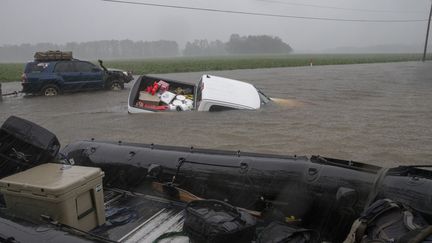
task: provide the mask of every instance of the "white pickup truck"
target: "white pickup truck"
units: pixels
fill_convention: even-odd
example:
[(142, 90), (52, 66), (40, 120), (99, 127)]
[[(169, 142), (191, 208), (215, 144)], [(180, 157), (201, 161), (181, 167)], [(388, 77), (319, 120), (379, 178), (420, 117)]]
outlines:
[(197, 85), (178, 81), (144, 75), (137, 79), (130, 92), (128, 103), (128, 113), (140, 113), (166, 111), (186, 111), (190, 110), (203, 111), (217, 111), (237, 109), (249, 109), (251, 110), (258, 109), (263, 105), (269, 102), (271, 99), (251, 84), (241, 81), (220, 77), (208, 75), (203, 75)]

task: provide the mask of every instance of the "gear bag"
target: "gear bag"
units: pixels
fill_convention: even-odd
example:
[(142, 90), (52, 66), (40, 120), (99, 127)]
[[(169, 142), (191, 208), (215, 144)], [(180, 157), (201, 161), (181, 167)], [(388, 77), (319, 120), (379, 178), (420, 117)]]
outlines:
[(312, 230), (300, 228), (282, 223), (277, 221), (274, 221), (264, 228), (257, 238), (256, 243), (312, 243), (319, 242), (318, 239), (319, 238), (318, 233)]
[(34, 55), (35, 62), (36, 61), (46, 61), (65, 60), (71, 60), (72, 58), (72, 52), (68, 51), (65, 52), (57, 50), (55, 51), (37, 52)]
[(186, 208), (186, 215), (183, 227), (183, 231), (195, 242), (225, 243), (230, 242), (251, 242), (254, 236), (256, 222), (255, 218), (247, 212), (239, 210), (235, 207), (222, 201), (214, 200), (197, 200), (189, 203)]
[(357, 243), (380, 242), (394, 242), (398, 243), (409, 242), (422, 242), (432, 234), (432, 229), (421, 215), (417, 213), (413, 210), (402, 204), (389, 199), (379, 199), (369, 206), (353, 224), (351, 231), (344, 243), (349, 243), (353, 242)]

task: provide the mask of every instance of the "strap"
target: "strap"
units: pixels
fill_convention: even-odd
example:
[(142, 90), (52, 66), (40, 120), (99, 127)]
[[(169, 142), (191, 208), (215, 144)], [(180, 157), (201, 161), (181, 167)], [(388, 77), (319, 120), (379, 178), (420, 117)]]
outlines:
[(355, 232), (355, 243), (357, 243), (361, 242), (362, 239), (365, 234), (367, 227), (368, 226), (366, 221), (363, 221), (361, 220), (359, 225), (358, 226), (356, 231)]
[(412, 212), (406, 210), (404, 211), (403, 212), (403, 218), (404, 222), (408, 229), (412, 231), (413, 230), (421, 229), (422, 227), (414, 223), (414, 216)]
[(413, 231), (411, 231), (406, 234), (397, 241), (397, 243), (419, 243), (423, 242), (426, 238), (432, 235), (432, 225), (430, 225), (422, 229), (418, 229)]
[(365, 205), (364, 210), (365, 211), (374, 200), (378, 194), (378, 190), (380, 187), (389, 169), (390, 168), (383, 168), (378, 171), (378, 172), (372, 187), (368, 196), (368, 198)]
[(230, 204), (226, 202), (218, 200), (212, 199), (207, 199), (205, 200), (196, 200), (191, 202), (187, 204), (187, 209), (191, 209), (196, 210), (196, 208), (200, 208), (204, 207), (213, 209), (221, 208), (226, 210), (232, 213), (233, 218), (236, 219), (241, 217), (241, 214), (237, 208)]
[(178, 232), (167, 232), (161, 235), (152, 242), (153, 243), (157, 243), (164, 239), (175, 237), (182, 236), (186, 236), (187, 238), (187, 235), (182, 231)]
[(356, 240), (356, 232), (358, 228), (362, 223), (361, 221), (357, 219), (353, 223), (350, 231), (343, 243), (354, 243)]

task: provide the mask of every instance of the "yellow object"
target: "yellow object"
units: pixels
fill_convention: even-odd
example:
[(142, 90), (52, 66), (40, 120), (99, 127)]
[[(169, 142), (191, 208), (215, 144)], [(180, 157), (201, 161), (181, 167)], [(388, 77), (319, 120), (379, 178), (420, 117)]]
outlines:
[(185, 93), (183, 89), (179, 87), (177, 88), (176, 88), (174, 92), (178, 95), (180, 94), (183, 95)]
[(290, 222), (301, 221), (301, 219), (296, 219), (295, 216), (286, 216), (285, 218), (285, 222), (289, 223)]

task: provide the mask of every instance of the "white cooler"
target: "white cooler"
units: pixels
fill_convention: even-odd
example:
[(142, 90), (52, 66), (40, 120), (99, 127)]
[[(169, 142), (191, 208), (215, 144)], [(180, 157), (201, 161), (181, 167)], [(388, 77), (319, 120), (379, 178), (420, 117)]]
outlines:
[(100, 168), (77, 166), (66, 166), (59, 164), (48, 163), (37, 166), (27, 170), (7, 177), (0, 180), (0, 191), (4, 196), (8, 213), (25, 219), (36, 220), (40, 220), (40, 215), (45, 215), (63, 224), (87, 231), (105, 223), (104, 200), (103, 194), (102, 179), (104, 175)]

